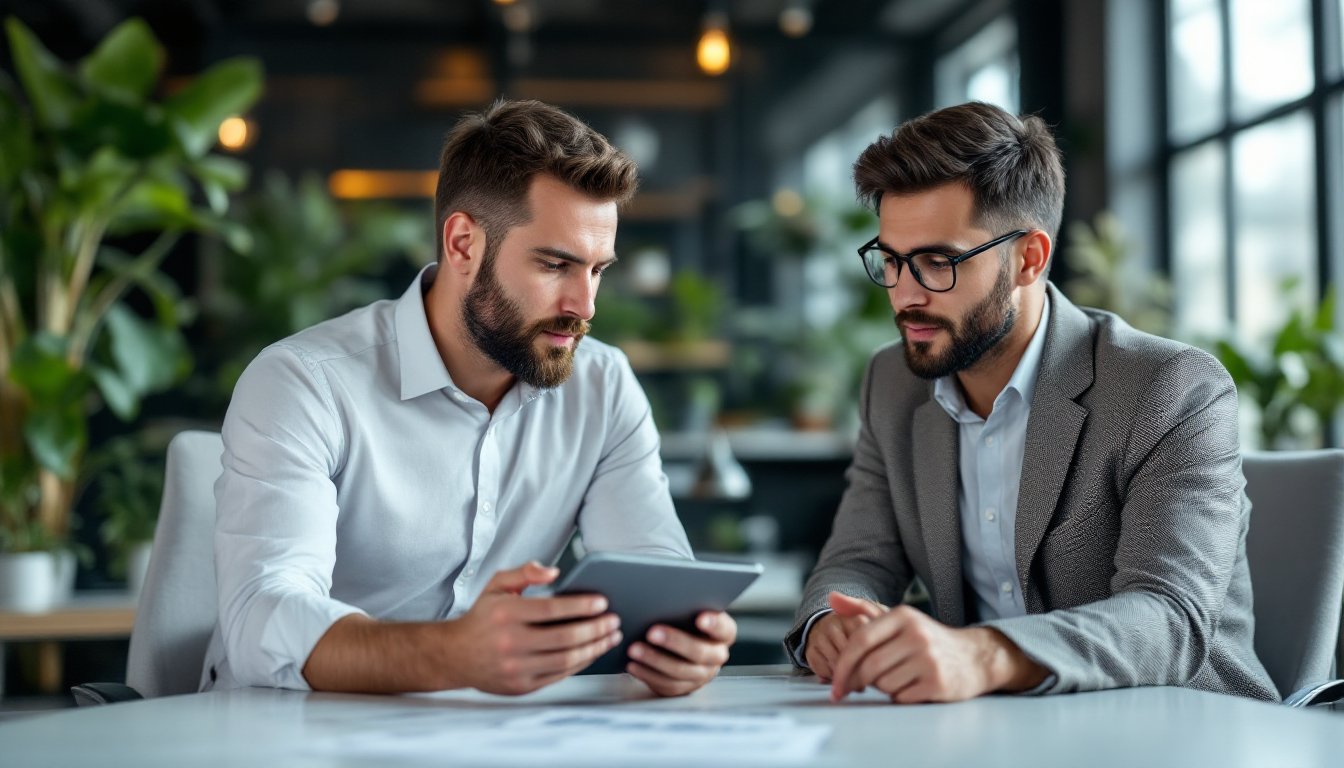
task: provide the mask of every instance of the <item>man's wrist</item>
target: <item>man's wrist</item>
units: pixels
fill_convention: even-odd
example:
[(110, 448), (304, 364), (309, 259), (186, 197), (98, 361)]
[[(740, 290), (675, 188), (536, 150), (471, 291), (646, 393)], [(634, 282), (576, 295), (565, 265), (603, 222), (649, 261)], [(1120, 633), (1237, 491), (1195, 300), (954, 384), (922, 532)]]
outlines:
[(980, 635), (979, 641), (984, 649), (988, 687), (986, 692), (1001, 691), (1014, 692), (1027, 691), (1040, 685), (1049, 676), (1049, 670), (1031, 659), (1011, 640), (1000, 631), (991, 627), (977, 627), (970, 630)]

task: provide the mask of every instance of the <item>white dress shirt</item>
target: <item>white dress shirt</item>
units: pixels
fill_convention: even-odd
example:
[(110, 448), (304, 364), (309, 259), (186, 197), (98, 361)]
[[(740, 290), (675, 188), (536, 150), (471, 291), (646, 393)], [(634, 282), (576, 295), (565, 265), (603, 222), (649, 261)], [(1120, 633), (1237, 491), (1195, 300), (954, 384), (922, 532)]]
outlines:
[[(1050, 310), (1048, 295), (1044, 302), (1040, 321), (1008, 383), (995, 399), (988, 419), (981, 419), (966, 404), (954, 374), (934, 381), (934, 398), (959, 426), (959, 511), (961, 524), (963, 572), (974, 593), (980, 621), (1025, 615), (1025, 602), (1016, 577), (1014, 528), (1030, 406), (1041, 362)], [(795, 662), (808, 669), (804, 653), (812, 625), (831, 610), (825, 609), (810, 617), (794, 654)]]
[(571, 379), (549, 391), (517, 383), (492, 412), (455, 386), (432, 339), (422, 299), (436, 272), (431, 264), (398, 301), (380, 301), (309, 329), (268, 347), (250, 364), (238, 383), (223, 426), (223, 472), (217, 483), (216, 566), (220, 617), (202, 672), (202, 688), (254, 685), (308, 689), (301, 670), (316, 643), (336, 620), (353, 613), (400, 621), (450, 619), (467, 611), (493, 574), (533, 559), (553, 563), (577, 528), (588, 551), (622, 551), (688, 558), (692, 553), (668, 492), (650, 407), (623, 353), (592, 338), (577, 346)]

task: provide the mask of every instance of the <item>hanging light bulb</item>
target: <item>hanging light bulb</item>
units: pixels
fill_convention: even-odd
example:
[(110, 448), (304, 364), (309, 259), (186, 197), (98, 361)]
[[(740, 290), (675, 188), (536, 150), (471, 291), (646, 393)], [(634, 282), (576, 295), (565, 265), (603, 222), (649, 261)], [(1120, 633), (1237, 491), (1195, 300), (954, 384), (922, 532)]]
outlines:
[(697, 62), (702, 71), (709, 75), (716, 76), (726, 72), (731, 62), (731, 45), (727, 33), (728, 22), (727, 17), (723, 12), (715, 11), (706, 14), (702, 32), (697, 47)]
[(794, 0), (780, 12), (778, 19), (779, 28), (787, 36), (793, 38), (800, 38), (806, 36), (813, 26), (813, 13), (805, 0)]

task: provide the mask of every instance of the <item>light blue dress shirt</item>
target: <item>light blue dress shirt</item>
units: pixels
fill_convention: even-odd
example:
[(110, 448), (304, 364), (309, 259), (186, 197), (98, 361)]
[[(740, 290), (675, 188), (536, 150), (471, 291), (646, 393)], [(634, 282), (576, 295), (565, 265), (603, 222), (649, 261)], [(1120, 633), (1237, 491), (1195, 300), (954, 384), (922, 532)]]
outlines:
[(255, 685), (307, 689), (301, 668), (318, 640), (338, 618), (354, 613), (402, 621), (453, 619), (471, 606), (493, 574), (533, 559), (553, 563), (577, 528), (588, 551), (620, 551), (689, 558), (691, 551), (669, 494), (648, 402), (623, 353), (590, 337), (577, 346), (571, 379), (549, 391), (517, 383), (492, 413), (454, 385), (431, 336), (422, 299), (436, 272), (430, 265), (398, 301), (380, 301), (304, 331), (264, 350), (242, 374), (223, 425), (223, 472), (215, 486), (217, 509), (215, 548), (220, 618), (203, 669), (202, 688)]
[[(934, 381), (934, 398), (959, 425), (959, 512), (961, 521), (963, 570), (974, 593), (980, 621), (1026, 615), (1024, 598), (1016, 577), (1014, 528), (1030, 406), (1041, 362), (1050, 311), (1047, 295), (1039, 323), (1007, 385), (995, 399), (988, 419), (981, 419), (966, 404), (954, 374)], [(804, 654), (812, 625), (831, 610), (825, 609), (810, 617), (794, 654), (795, 662), (808, 669)]]
[(1016, 576), (1015, 525), (1028, 420), (1043, 350), (1050, 309), (1047, 296), (1039, 324), (1006, 387), (996, 396), (988, 419), (982, 419), (967, 406), (955, 376), (942, 377), (934, 382), (934, 398), (959, 426), (959, 508), (962, 537), (963, 572), (974, 594), (980, 622), (1026, 615), (1024, 597)]

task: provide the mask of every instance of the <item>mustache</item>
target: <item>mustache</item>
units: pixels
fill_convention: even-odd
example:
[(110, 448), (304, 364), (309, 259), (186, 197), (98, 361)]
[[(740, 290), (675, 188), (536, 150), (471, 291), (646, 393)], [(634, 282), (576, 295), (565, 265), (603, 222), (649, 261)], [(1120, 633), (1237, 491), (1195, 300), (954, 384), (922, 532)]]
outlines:
[(552, 319), (539, 322), (533, 328), (533, 336), (545, 332), (580, 337), (587, 335), (590, 328), (589, 324), (586, 320), (576, 317), (557, 317)]
[(932, 315), (919, 310), (907, 310), (895, 313), (894, 322), (899, 330), (904, 323), (926, 326), (938, 327), (950, 331), (954, 330), (953, 325), (949, 320)]

